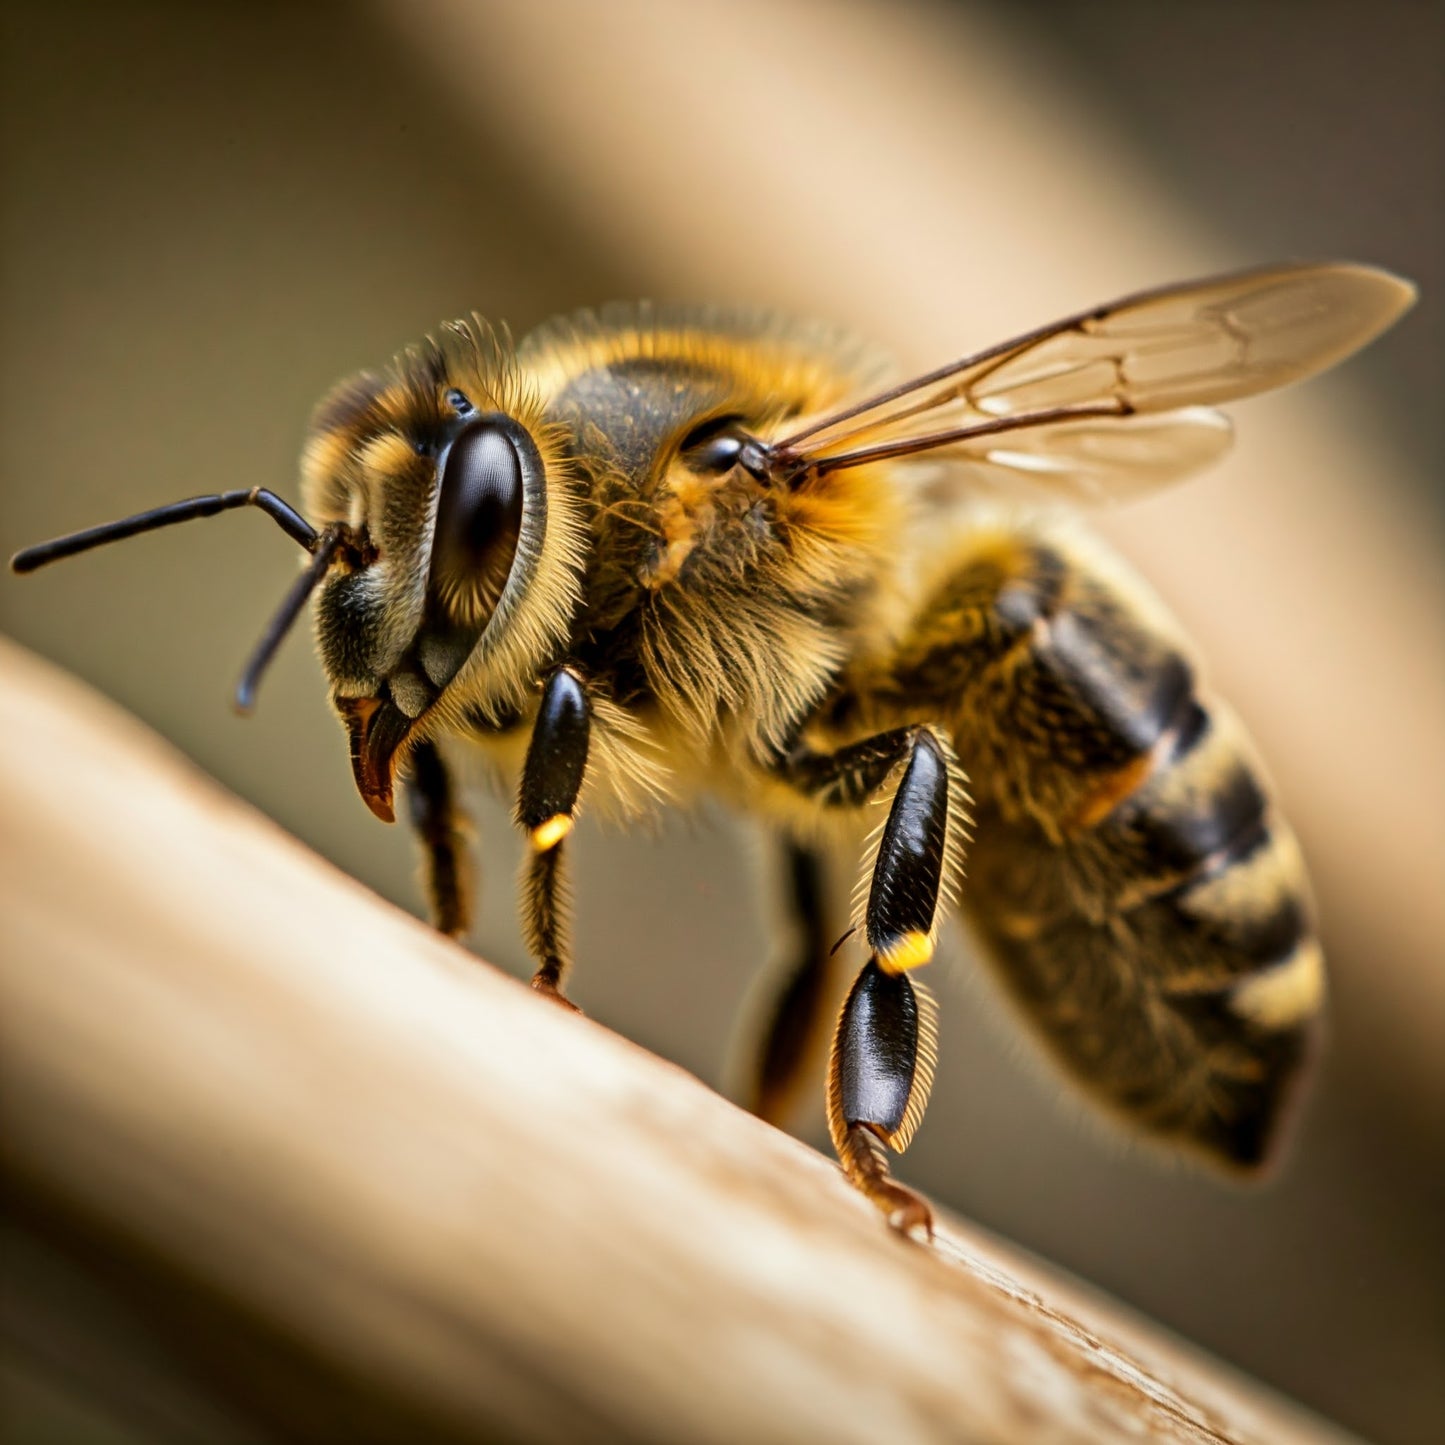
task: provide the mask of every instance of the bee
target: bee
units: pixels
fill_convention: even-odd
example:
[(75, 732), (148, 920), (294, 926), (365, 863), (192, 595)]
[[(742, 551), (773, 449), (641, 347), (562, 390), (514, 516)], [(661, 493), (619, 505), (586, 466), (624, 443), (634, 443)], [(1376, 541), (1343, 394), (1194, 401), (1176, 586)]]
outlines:
[(626, 824), (662, 805), (714, 794), (763, 823), (779, 841), (798, 940), (757, 1046), (752, 1106), (775, 1118), (823, 1029), (831, 937), (821, 907), (820, 860), (842, 846), (863, 859), (852, 919), (863, 960), (833, 1030), (825, 1101), (830, 1134), (846, 1176), (902, 1230), (932, 1232), (930, 1206), (889, 1171), (923, 1119), (935, 1067), (937, 1007), (919, 979), (947, 914), (959, 907), (1003, 987), (1066, 1076), (1144, 1134), (1248, 1173), (1275, 1155), (1314, 1044), (1327, 988), (1305, 868), (1237, 721), (1208, 691), (1181, 632), (1149, 589), (1056, 504), (1113, 502), (1179, 479), (1219, 457), (1232, 434), (1216, 406), (1329, 368), (1382, 332), (1412, 303), (1411, 285), (1373, 267), (1318, 264), (1279, 266), (1141, 293), (1070, 317), (895, 385), (860, 346), (826, 329), (747, 311), (623, 305), (548, 323), (516, 345), (475, 316), (338, 387), (316, 410), (300, 466), (304, 515), (264, 488), (194, 498), (20, 552), (19, 572), (124, 536), (243, 506), (260, 507), (309, 555), (237, 689), (244, 710), (283, 635), (313, 597), (317, 645), (362, 800), (380, 820), (394, 820), (398, 781), (421, 849), (431, 919), (447, 935), (466, 933), (472, 904), (464, 820), (452, 775), (458, 749), (480, 749), (512, 790), (526, 846), (519, 901), (538, 993), (568, 1007), (567, 838), (583, 803)]

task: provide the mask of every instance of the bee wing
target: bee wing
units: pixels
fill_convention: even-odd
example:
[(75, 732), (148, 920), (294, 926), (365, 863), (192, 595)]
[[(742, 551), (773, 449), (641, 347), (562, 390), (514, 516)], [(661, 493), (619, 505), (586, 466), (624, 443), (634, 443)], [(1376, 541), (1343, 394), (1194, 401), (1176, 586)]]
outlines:
[[(1217, 461), (1231, 446), (1234, 431), (1228, 417), (1209, 407), (1190, 407), (1168, 412), (1056, 422), (956, 443), (939, 449), (937, 455), (962, 461), (967, 469), (962, 480), (971, 493), (981, 486), (1009, 495), (1037, 494), (1042, 500), (1064, 498), (1078, 505), (1096, 505), (1123, 502), (1192, 476)], [(935, 494), (942, 495), (950, 489), (934, 487)]]
[[(827, 472), (889, 457), (946, 449), (984, 456), (996, 467), (999, 453), (1027, 459), (1020, 470), (1038, 475), (1041, 457), (1059, 462), (1072, 448), (1085, 454), (1097, 484), (1102, 484), (1111, 450), (1138, 476), (1145, 439), (1191, 454), (1210, 430), (1198, 419), (1201, 408), (1294, 382), (1332, 366), (1385, 330), (1414, 301), (1414, 287), (1384, 270), (1346, 263), (1277, 266), (1145, 292), (1092, 309), (961, 360), (813, 422), (772, 445), (773, 453), (789, 465)], [(1160, 469), (1170, 478), (1181, 473), (1164, 459)], [(1141, 424), (1140, 417), (1155, 417), (1156, 427)]]

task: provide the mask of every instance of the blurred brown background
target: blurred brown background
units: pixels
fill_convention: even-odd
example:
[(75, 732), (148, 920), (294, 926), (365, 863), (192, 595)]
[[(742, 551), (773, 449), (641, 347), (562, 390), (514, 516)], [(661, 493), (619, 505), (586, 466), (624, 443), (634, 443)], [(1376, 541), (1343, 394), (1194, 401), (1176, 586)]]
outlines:
[[(1370, 259), (1418, 279), (1425, 299), (1398, 331), (1339, 376), (1235, 410), (1241, 438), (1227, 467), (1102, 524), (1178, 609), (1264, 750), (1315, 870), (1334, 978), (1333, 1048), (1289, 1170), (1269, 1191), (1243, 1194), (1119, 1149), (1037, 1070), (956, 936), (941, 959), (944, 1054), (929, 1120), (900, 1172), (911, 1181), (1365, 1434), (1391, 1442), (1445, 1438), (1445, 1063), (1444, 614), (1441, 460), (1445, 8), (1406, 0), (1159, 5), (1140, 0), (1050, 6), (551, 2), (524, 8), (446, 0), (352, 6), (5, 2), (3, 22), (3, 213), (0, 217), (0, 547), (23, 543), (194, 492), (264, 484), (289, 493), (308, 409), (332, 382), (472, 307), (523, 331), (555, 311), (632, 295), (760, 301), (853, 324), (919, 367), (1116, 293), (1240, 264), (1296, 256)], [(296, 563), (264, 519), (240, 516), (118, 547), (0, 590), (0, 626), (118, 697), (223, 780), (352, 873), (414, 910), (410, 840), (375, 823), (353, 792), (343, 741), (302, 640), (286, 648), (249, 723), (226, 706), (232, 676)], [(766, 857), (731, 820), (707, 814), (668, 824), (662, 839), (600, 840), (585, 824), (577, 851), (578, 998), (593, 1015), (713, 1081), (722, 1081), (731, 1021), (768, 946)], [(502, 804), (478, 803), (487, 891), (475, 944), (498, 964), (524, 971), (510, 894), (517, 853)]]

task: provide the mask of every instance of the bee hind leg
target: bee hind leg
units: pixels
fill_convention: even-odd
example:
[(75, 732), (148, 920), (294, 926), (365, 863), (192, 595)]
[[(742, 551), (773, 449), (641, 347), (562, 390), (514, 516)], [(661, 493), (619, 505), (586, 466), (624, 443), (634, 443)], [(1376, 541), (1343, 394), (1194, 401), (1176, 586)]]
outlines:
[(881, 834), (869, 887), (863, 926), (871, 954), (843, 1005), (829, 1061), (827, 1099), (830, 1136), (847, 1177), (904, 1233), (920, 1228), (931, 1237), (933, 1216), (925, 1200), (890, 1178), (886, 1151), (903, 1152), (921, 1121), (931, 1087), (936, 1055), (936, 1010), (931, 996), (909, 974), (932, 957), (935, 917), (949, 864), (951, 767), (942, 743), (929, 727), (907, 727), (886, 732), (828, 755), (798, 752), (788, 760), (789, 774), (825, 805), (855, 806), (881, 790), (901, 759), (907, 759)]
[(590, 731), (590, 710), (582, 683), (576, 673), (564, 665), (548, 676), (524, 765), (516, 810), (517, 823), (527, 831), (529, 852), (522, 874), (521, 907), (524, 936), (537, 967), (531, 982), (533, 989), (568, 1009), (578, 1011), (561, 990), (572, 959), (567, 926), (563, 857), (564, 839), (571, 830), (577, 799), (585, 774)]
[(905, 973), (890, 972), (871, 957), (858, 977), (841, 1012), (829, 1062), (827, 1099), (830, 1134), (844, 1171), (851, 1182), (884, 1213), (895, 1228), (906, 1234), (920, 1228), (932, 1238), (932, 1211), (924, 1198), (890, 1178), (886, 1151), (903, 1152), (919, 1124), (928, 1100), (936, 1056), (936, 1009), (931, 995)]

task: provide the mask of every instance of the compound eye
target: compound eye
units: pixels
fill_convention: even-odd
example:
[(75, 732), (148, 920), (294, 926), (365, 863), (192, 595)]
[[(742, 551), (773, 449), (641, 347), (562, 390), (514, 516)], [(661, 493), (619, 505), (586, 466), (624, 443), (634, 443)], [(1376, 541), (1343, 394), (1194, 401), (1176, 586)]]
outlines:
[(524, 492), (523, 457), (504, 420), (484, 417), (461, 430), (446, 456), (441, 482), (431, 561), (431, 577), (447, 594), (467, 590), (494, 594), (509, 573), (521, 530)]

